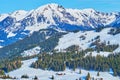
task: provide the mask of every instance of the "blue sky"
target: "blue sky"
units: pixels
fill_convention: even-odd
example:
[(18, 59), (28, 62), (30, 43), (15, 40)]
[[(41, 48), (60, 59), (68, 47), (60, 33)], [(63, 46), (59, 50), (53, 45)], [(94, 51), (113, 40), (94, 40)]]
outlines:
[(74, 8), (81, 9), (88, 8), (92, 8), (99, 11), (106, 12), (120, 12), (120, 0), (0, 0), (0, 13), (8, 13), (12, 12), (16, 10), (29, 10), (38, 8), (40, 6), (50, 3), (56, 3), (62, 5), (66, 8)]

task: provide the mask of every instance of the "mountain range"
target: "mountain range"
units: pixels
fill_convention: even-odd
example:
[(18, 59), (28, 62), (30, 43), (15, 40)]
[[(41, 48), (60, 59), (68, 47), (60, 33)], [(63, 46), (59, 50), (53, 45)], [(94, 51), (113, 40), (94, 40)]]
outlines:
[[(24, 42), (25, 39), (29, 40), (34, 39), (32, 40), (36, 40), (34, 37), (37, 35), (41, 36), (41, 35), (45, 35), (42, 38), (38, 39), (38, 42), (40, 39), (45, 42), (47, 39), (49, 42), (50, 37), (52, 36), (52, 37), (59, 33), (59, 36), (61, 33), (61, 37), (64, 33), (64, 35), (68, 33), (80, 31), (82, 32), (87, 31), (93, 31), (102, 28), (119, 28), (120, 22), (120, 14), (119, 12), (107, 13), (97, 11), (93, 9), (85, 9), (81, 10), (77, 9), (67, 9), (60, 5), (52, 3), (53, 4), (48, 4), (40, 7), (36, 9), (29, 11), (19, 10), (12, 13), (5, 14), (1, 14), (0, 17), (0, 45), (1, 49), (0, 50), (2, 50), (9, 46), (17, 44), (17, 42)], [(37, 41), (36, 41), (33, 44), (37, 43), (36, 45), (38, 46), (38, 45)], [(80, 35), (84, 33), (82, 33), (77, 34)], [(70, 37), (74, 37), (76, 35), (74, 35)], [(16, 49), (16, 45), (15, 47), (12, 49)], [(97, 35), (92, 38), (99, 36)], [(74, 45), (72, 44), (67, 47)], [(54, 49), (55, 47), (57, 45), (54, 45)], [(100, 34), (102, 37), (104, 34), (103, 35)], [(25, 48), (23, 49), (27, 49), (29, 48)], [(7, 54), (9, 51), (5, 53)], [(109, 29), (110, 30), (106, 32), (108, 32), (111, 30)], [(29, 50), (31, 47), (30, 45)], [(75, 42), (74, 46), (76, 44)], [(67, 41), (69, 42), (68, 39)], [(24, 50), (20, 51), (21, 52)], [(93, 34), (95, 34), (94, 32)], [(32, 38), (30, 37), (32, 36)], [(35, 45), (34, 47), (36, 47)], [(18, 46), (17, 48), (19, 48)], [(56, 49), (58, 49), (57, 47)], [(37, 38), (38, 36), (36, 37)], [(59, 39), (58, 40), (59, 42)], [(58, 42), (57, 43), (58, 45)], [(52, 43), (51, 44), (52, 46)]]

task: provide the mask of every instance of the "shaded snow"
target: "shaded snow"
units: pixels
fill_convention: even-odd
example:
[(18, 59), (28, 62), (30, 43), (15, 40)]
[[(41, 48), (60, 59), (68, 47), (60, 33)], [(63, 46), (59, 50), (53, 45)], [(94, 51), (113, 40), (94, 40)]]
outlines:
[[(21, 61), (23, 62), (23, 66), (22, 64), (21, 68), (18, 69), (10, 72), (6, 74), (9, 74), (10, 76), (20, 78), (18, 79), (22, 80), (20, 79), (21, 75), (27, 74), (30, 78), (27, 80), (32, 80), (32, 77), (33, 79), (35, 75), (41, 80), (51, 80), (49, 79), (53, 74), (55, 76), (55, 80), (75, 80), (80, 78), (80, 77), (84, 78), (88, 73), (89, 72), (91, 76), (92, 77), (99, 78), (103, 78), (103, 80), (119, 80), (119, 78), (118, 77), (114, 77), (110, 74), (108, 73), (110, 72), (100, 72), (100, 76), (99, 77), (95, 76), (97, 75), (97, 72), (95, 71), (91, 71), (81, 70), (82, 74), (79, 74), (79, 70), (77, 69), (74, 71), (67, 69), (65, 71), (57, 72), (44, 70), (38, 69), (30, 68), (30, 65), (38, 59), (36, 58), (32, 58), (34, 59), (28, 59), (30, 60)], [(56, 73), (63, 73), (64, 74), (65, 72), (66, 75), (60, 75), (62, 76), (56, 75)], [(84, 80), (83, 78), (82, 80)]]
[(1, 49), (3, 46), (0, 46)]

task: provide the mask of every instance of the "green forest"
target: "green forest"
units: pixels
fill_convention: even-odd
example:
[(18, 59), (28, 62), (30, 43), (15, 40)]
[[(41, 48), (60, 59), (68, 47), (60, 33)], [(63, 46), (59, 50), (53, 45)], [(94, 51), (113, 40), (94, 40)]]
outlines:
[[(36, 68), (42, 68), (40, 69), (47, 70), (45, 69), (49, 70), (58, 71), (63, 71), (67, 68), (74, 70), (77, 68), (89, 70), (104, 71), (109, 71), (110, 67), (114, 72), (114, 76), (115, 76), (119, 75), (120, 77), (120, 54), (118, 53), (109, 55), (108, 57), (99, 56), (99, 55), (95, 57), (93, 57), (90, 55), (89, 55), (85, 57), (84, 55), (88, 52), (93, 51), (93, 49), (89, 49), (83, 50), (79, 52), (80, 51), (75, 51), (77, 47), (74, 46), (73, 45), (71, 50), (73, 51), (63, 52), (64, 53), (60, 52), (59, 53), (54, 51), (52, 54), (44, 53), (39, 55), (38, 61), (37, 61), (30, 66)], [(113, 49), (117, 46), (112, 45), (114, 46), (111, 45), (110, 46), (106, 46), (106, 49), (113, 48)]]

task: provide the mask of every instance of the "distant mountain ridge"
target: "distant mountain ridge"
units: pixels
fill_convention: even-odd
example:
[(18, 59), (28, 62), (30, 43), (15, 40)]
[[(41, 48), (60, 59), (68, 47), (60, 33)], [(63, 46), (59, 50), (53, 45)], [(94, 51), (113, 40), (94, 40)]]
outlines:
[(84, 30), (92, 30), (101, 27), (111, 26), (114, 27), (119, 27), (120, 23), (120, 13), (105, 13), (96, 11), (93, 9), (85, 9), (81, 10), (75, 9), (67, 9), (60, 5), (52, 3), (53, 4), (48, 4), (40, 7), (34, 10), (28, 11), (21, 10), (13, 12), (14, 13), (8, 14), (1, 14), (0, 17), (0, 46), (5, 46), (15, 42), (22, 39), (36, 31), (38, 31), (41, 29), (46, 29), (51, 28), (56, 30), (60, 32), (63, 31), (67, 31)]

